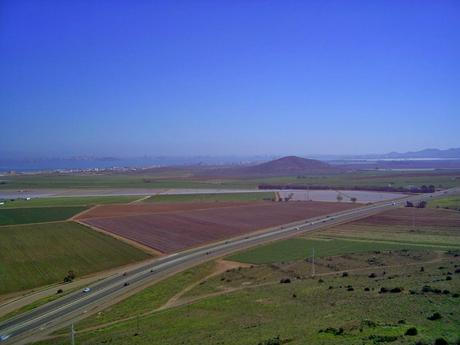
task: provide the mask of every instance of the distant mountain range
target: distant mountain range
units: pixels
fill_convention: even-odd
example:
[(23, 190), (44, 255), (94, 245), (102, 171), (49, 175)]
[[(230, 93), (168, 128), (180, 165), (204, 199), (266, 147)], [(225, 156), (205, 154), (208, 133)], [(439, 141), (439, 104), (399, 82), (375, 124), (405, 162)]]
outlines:
[[(344, 168), (351, 168), (350, 164), (364, 163), (375, 164), (368, 167), (361, 166), (361, 168), (408, 168), (409, 166), (394, 165), (404, 161), (412, 168), (458, 168), (460, 164), (460, 148), (452, 148), (444, 150), (430, 148), (423, 150), (403, 153), (393, 152), (382, 154), (350, 155), (303, 155), (307, 161), (300, 161), (301, 157), (291, 156), (280, 158), (273, 155), (243, 156), (149, 156), (125, 158), (117, 157), (78, 156), (68, 157), (36, 157), (28, 156), (23, 153), (5, 152), (0, 151), (0, 171), (44, 171), (90, 169), (129, 168), (144, 168), (182, 166), (209, 167), (211, 171), (226, 170), (226, 173), (236, 174), (239, 169), (241, 173), (255, 175), (260, 174), (262, 170), (271, 171), (271, 174), (302, 172), (304, 167), (308, 171), (322, 172), (333, 169), (340, 165)], [(326, 167), (323, 162), (328, 162), (332, 166)]]
[(376, 154), (366, 155), (352, 156), (350, 157), (361, 159), (431, 159), (460, 159), (460, 148), (452, 148), (444, 150), (437, 149), (431, 148), (418, 151), (413, 151), (402, 153), (396, 152), (392, 152), (385, 154)]

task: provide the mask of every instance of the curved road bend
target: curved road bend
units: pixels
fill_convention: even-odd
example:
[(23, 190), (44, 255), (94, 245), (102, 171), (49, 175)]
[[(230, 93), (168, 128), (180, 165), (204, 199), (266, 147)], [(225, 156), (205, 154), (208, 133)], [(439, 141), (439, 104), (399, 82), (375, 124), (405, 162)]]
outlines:
[(442, 197), (460, 192), (460, 188), (455, 188), (445, 191), (407, 197), (396, 200), (379, 203), (315, 218), (246, 235), (178, 253), (169, 255), (152, 261), (143, 266), (124, 273), (115, 275), (90, 285), (91, 290), (87, 293), (80, 291), (69, 294), (49, 303), (0, 323), (0, 336), (5, 339), (0, 344), (25, 344), (30, 337), (49, 333), (52, 329), (56, 329), (70, 324), (76, 319), (80, 319), (90, 310), (107, 306), (117, 298), (145, 284), (162, 278), (169, 274), (178, 272), (193, 266), (243, 249), (310, 231), (348, 222), (401, 206), (407, 201), (417, 202), (428, 199)]

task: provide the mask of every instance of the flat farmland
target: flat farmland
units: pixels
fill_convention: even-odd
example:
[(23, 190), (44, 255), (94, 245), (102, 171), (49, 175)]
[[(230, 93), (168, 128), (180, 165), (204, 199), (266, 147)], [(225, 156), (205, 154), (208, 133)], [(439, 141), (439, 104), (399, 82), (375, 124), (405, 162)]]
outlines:
[(262, 229), (267, 228), (352, 208), (357, 206), (347, 203), (327, 203), (311, 201), (307, 202), (285, 203), (266, 202), (240, 203), (199, 203), (152, 205), (122, 205), (100, 206), (82, 216), (79, 220), (86, 224), (137, 242), (165, 253), (170, 253)]
[(249, 202), (241, 202), (237, 203), (233, 202), (201, 202), (199, 203), (160, 203), (156, 204), (150, 203), (143, 203), (128, 205), (100, 205), (77, 217), (78, 220), (93, 218), (113, 217), (145, 215), (164, 213), (174, 213), (179, 211), (200, 210), (220, 208), (249, 205), (254, 204)]
[(363, 240), (366, 241), (386, 241), (416, 244), (421, 245), (434, 245), (446, 247), (460, 247), (460, 212), (451, 210), (435, 209), (399, 208), (350, 223), (326, 229), (314, 236), (320, 237)]
[(420, 226), (453, 227), (460, 227), (460, 214), (454, 211), (426, 208), (422, 209), (416, 208), (398, 208), (357, 221), (356, 224), (377, 225), (383, 225)]
[(57, 221), (63, 221), (79, 213), (87, 208), (84, 206), (76, 206), (72, 207), (42, 207), (22, 208), (0, 209), (0, 226), (7, 225), (11, 225), (46, 222)]
[(80, 278), (85, 275), (142, 260), (152, 256), (134, 247), (128, 245), (109, 236), (90, 229), (74, 222), (57, 222), (43, 224), (4, 226), (0, 228), (0, 295), (7, 293), (33, 288), (49, 284), (61, 282), (70, 269)]

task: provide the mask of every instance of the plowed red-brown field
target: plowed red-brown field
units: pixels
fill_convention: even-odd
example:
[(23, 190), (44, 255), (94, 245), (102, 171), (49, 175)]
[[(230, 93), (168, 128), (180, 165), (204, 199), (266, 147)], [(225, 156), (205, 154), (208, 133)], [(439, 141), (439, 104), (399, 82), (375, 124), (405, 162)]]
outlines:
[(186, 204), (120, 205), (101, 206), (79, 218), (84, 223), (137, 242), (165, 253), (169, 253), (258, 230), (352, 208), (358, 206), (349, 203), (309, 202), (276, 203), (272, 202), (240, 203), (208, 203)]
[(118, 216), (129, 216), (151, 214), (177, 212), (177, 211), (198, 210), (216, 208), (242, 206), (250, 204), (254, 204), (254, 202), (202, 202), (192, 203), (186, 202), (188, 203), (160, 203), (132, 204), (128, 205), (124, 204), (106, 205), (98, 206), (80, 215), (76, 219), (81, 219)]
[(459, 227), (460, 223), (460, 212), (447, 210), (426, 208), (422, 209), (414, 208), (398, 208), (354, 222), (356, 224), (383, 225), (396, 225), (409, 226), (413, 224), (413, 222), (418, 225), (428, 226), (451, 227)]

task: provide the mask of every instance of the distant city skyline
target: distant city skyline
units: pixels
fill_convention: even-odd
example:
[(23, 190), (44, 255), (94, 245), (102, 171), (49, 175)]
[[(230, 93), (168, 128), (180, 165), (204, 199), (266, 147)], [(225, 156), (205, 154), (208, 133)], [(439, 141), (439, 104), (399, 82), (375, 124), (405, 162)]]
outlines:
[(363, 154), (416, 151), (428, 148), (446, 149), (460, 147), (460, 3), (456, 1), (301, 1), (168, 2), (160, 3), (137, 1), (62, 2), (58, 1), (5, 1), (0, 2), (0, 154), (27, 155), (39, 157), (100, 156), (130, 157), (151, 156), (217, 156)]

